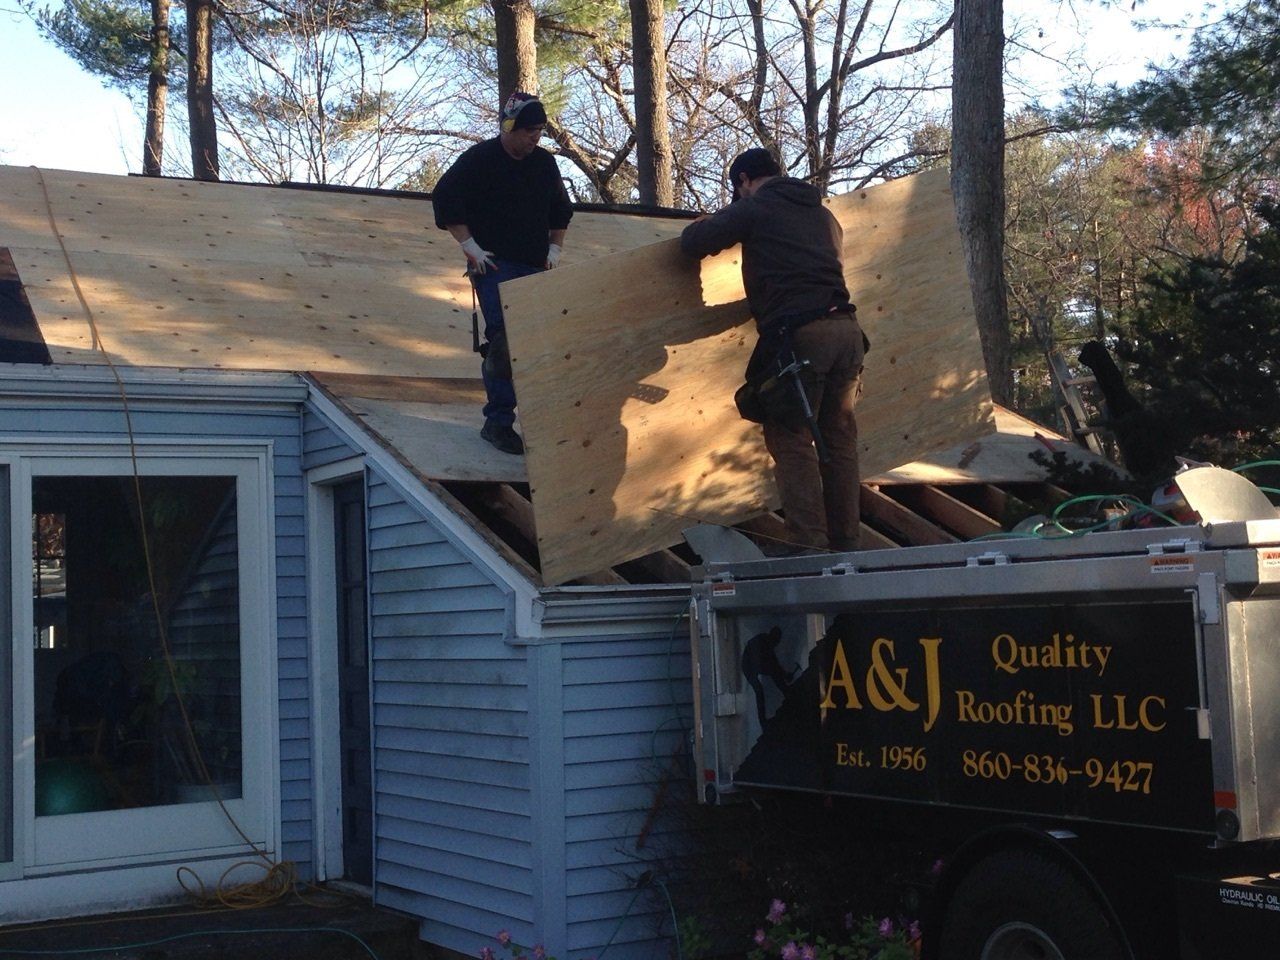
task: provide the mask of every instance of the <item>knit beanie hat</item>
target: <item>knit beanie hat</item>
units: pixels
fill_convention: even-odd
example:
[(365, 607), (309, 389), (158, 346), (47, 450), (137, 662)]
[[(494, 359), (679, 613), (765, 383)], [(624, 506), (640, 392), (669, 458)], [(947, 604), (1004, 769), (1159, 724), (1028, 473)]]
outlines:
[(752, 148), (738, 155), (731, 164), (728, 173), (733, 201), (740, 200), (740, 191), (739, 176), (745, 173), (750, 181), (760, 177), (781, 175), (781, 168), (771, 152), (764, 148)]
[(544, 106), (536, 96), (516, 90), (507, 100), (502, 110), (501, 121), (501, 130), (508, 133), (516, 129), (529, 128), (545, 124), (548, 118)]

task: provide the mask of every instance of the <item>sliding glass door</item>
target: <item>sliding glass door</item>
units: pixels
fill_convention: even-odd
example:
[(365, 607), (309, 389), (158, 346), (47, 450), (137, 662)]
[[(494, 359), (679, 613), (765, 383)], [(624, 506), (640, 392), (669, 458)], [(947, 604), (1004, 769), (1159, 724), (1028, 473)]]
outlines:
[(27, 706), (20, 720), (29, 735), (17, 770), (26, 771), (31, 806), (26, 875), (79, 864), (133, 863), (167, 854), (208, 853), (253, 842), (270, 846), (273, 772), (272, 727), (271, 643), (264, 463), (259, 457), (140, 456), (137, 477), (129, 457), (34, 457), (22, 462), (23, 538), (28, 549), (16, 572), (26, 629), (18, 676)]

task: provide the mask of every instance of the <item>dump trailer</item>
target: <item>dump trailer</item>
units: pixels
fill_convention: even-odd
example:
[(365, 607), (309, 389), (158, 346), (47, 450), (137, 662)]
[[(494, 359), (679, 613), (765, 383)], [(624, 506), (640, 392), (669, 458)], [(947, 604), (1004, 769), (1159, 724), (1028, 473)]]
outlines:
[(933, 960), (1079, 960), (1280, 957), (1280, 697), (1280, 522), (1264, 497), (1215, 471), (1199, 524), (1044, 539), (1011, 539), (822, 556), (705, 564), (693, 598), (695, 749), (703, 803), (724, 804), (762, 790), (808, 794), (823, 804), (849, 804), (850, 816), (878, 835), (915, 831), (935, 846), (944, 866), (929, 899), (924, 950)]

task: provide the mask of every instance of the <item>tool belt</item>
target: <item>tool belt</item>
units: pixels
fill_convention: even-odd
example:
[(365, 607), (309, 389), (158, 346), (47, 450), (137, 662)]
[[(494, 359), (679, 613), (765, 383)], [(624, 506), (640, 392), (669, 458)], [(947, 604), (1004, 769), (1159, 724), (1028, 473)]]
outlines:
[[(853, 305), (840, 305), (835, 307), (808, 311), (778, 318), (760, 330), (758, 340), (747, 365), (744, 384), (734, 393), (735, 404), (741, 417), (755, 423), (771, 422), (799, 425), (805, 421), (805, 404), (793, 380), (779, 378), (779, 372), (796, 361), (792, 337), (793, 331), (816, 320), (842, 313), (857, 314)], [(816, 386), (816, 376), (806, 369), (799, 375), (807, 391)], [(863, 334), (864, 345), (869, 349), (869, 342)]]

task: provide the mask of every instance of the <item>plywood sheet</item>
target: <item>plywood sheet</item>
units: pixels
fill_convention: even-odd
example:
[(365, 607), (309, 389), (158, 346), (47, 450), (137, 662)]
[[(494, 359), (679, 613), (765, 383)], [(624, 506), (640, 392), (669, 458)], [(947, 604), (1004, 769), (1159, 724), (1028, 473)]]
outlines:
[(420, 475), (435, 480), (450, 481), (525, 482), (526, 476), (523, 458), (500, 452), (478, 435), (482, 421), (476, 405), (453, 404), (447, 405), (378, 400), (353, 397), (345, 399), (345, 405), (372, 432), (400, 454)]
[[(102, 363), (49, 218), (50, 208), (106, 347), (117, 363), (154, 366), (297, 371), (313, 369), (360, 375), (443, 378), (474, 377), (479, 369), (470, 338), (471, 295), (456, 242), (434, 226), (431, 205), (424, 199), (103, 175), (0, 166), (0, 236), (11, 251), (54, 362)], [(566, 242), (565, 265), (677, 236), (685, 220), (582, 211), (575, 216)]]
[[(503, 286), (544, 581), (556, 583), (633, 558), (679, 540), (681, 528), (693, 522), (734, 523), (777, 503), (759, 429), (739, 419), (731, 401), (756, 338), (742, 292), (736, 248), (699, 263), (682, 256), (674, 239)], [(859, 415), (863, 472), (869, 476), (992, 431), (991, 406), (946, 173), (938, 170), (829, 200), (845, 231), (846, 280), (873, 347), (867, 359), (864, 397)]]
[(482, 420), (479, 412), (486, 398), (481, 380), (400, 378), (311, 372), (310, 377), (367, 428), (370, 433), (419, 475), (430, 480), (451, 481), (524, 482), (527, 478), (523, 458), (502, 453), (478, 436)]
[(1126, 472), (1117, 464), (1088, 450), (1058, 433), (997, 405), (995, 409), (995, 432), (968, 442), (934, 452), (923, 458), (867, 478), (869, 482), (888, 484), (1009, 483), (1044, 482), (1045, 470), (1030, 457), (1037, 452), (1049, 456), (1061, 451), (1072, 462), (1087, 468), (1092, 464), (1104, 466), (1123, 476)]

